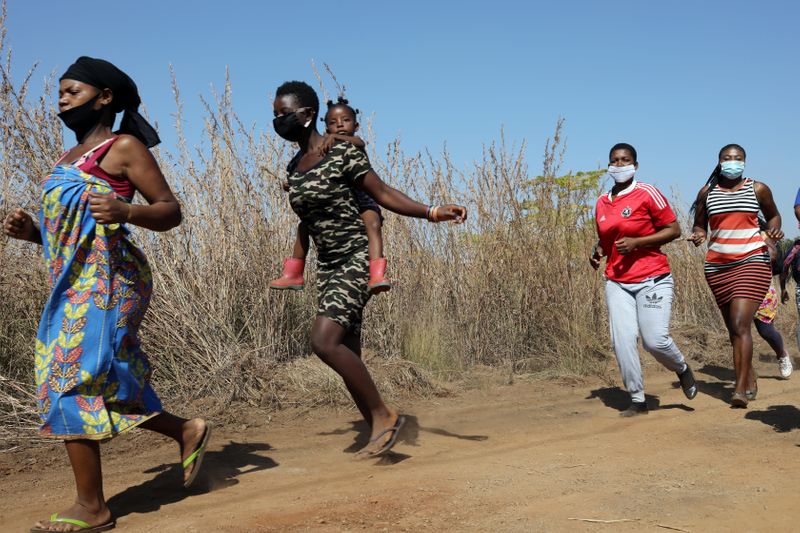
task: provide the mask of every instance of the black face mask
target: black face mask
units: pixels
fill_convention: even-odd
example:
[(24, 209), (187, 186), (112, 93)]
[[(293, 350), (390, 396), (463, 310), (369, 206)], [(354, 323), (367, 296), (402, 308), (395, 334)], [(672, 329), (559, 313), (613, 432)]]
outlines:
[(79, 143), (82, 142), (86, 135), (94, 129), (100, 121), (103, 112), (103, 108), (96, 110), (91, 108), (101, 93), (98, 93), (96, 96), (83, 104), (72, 108), (57, 115), (63, 122), (65, 126), (74, 132)]
[(302, 138), (306, 128), (297, 115), (297, 112), (296, 112), (275, 117), (273, 120), (273, 126), (276, 133), (283, 138), (291, 142), (299, 142)]

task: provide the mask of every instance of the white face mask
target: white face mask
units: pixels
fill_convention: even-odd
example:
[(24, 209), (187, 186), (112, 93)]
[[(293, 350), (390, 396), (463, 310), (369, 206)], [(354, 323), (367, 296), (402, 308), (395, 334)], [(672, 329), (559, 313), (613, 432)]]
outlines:
[(632, 164), (630, 165), (618, 167), (616, 166), (609, 166), (607, 172), (610, 177), (617, 183), (623, 183), (628, 181), (632, 179), (636, 171), (635, 165)]

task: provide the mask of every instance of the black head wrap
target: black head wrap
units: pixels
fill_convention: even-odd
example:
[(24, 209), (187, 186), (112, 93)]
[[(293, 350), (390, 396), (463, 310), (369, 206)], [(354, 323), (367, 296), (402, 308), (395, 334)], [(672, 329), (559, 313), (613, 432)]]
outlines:
[(108, 88), (114, 93), (111, 107), (115, 114), (124, 111), (118, 133), (130, 134), (138, 138), (149, 148), (159, 144), (160, 140), (156, 131), (137, 110), (141, 102), (136, 85), (130, 77), (110, 62), (81, 55), (66, 71), (59, 79), (70, 79), (89, 84), (101, 90)]

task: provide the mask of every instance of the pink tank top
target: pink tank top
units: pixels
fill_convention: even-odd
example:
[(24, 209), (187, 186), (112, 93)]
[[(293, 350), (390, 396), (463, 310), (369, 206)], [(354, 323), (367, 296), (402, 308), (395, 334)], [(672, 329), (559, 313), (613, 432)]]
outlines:
[(100, 167), (99, 161), (107, 152), (119, 136), (115, 136), (107, 140), (86, 153), (74, 163), (74, 166), (87, 173), (106, 181), (111, 187), (117, 195), (131, 202), (135, 193), (135, 189), (133, 185), (127, 178), (114, 176), (107, 173)]

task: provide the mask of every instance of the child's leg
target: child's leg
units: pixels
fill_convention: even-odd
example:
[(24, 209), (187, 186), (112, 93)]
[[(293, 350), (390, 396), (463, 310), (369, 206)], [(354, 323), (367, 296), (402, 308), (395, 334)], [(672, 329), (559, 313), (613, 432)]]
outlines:
[(365, 225), (368, 238), (369, 270), (370, 275), (369, 277), (368, 288), (373, 295), (391, 289), (391, 283), (385, 278), (386, 264), (387, 262), (383, 255), (382, 222), (379, 212), (373, 209), (366, 209), (360, 214)]
[(361, 217), (365, 225), (368, 239), (368, 245), (369, 259), (372, 260), (383, 258), (382, 222), (380, 214), (372, 209), (367, 209), (361, 213)]
[[(77, 496), (75, 504), (67, 510), (58, 513), (58, 518), (76, 519), (94, 526), (106, 524), (111, 520), (111, 514), (104, 497), (102, 483), (102, 475), (99, 442), (81, 439), (68, 441), (65, 444), (76, 482)], [(65, 523), (51, 522), (47, 520), (42, 520), (35, 525), (39, 528), (56, 531), (74, 530), (74, 526)]]
[(297, 232), (296, 239), (294, 244), (292, 257), (295, 259), (305, 260), (308, 253), (310, 241), (307, 227), (302, 222), (297, 225)]
[(303, 276), (305, 261), (309, 248), (309, 234), (307, 228), (302, 222), (298, 224), (296, 237), (293, 249), (292, 257), (288, 258), (284, 261), (284, 266), (282, 276), (272, 281), (270, 284), (271, 289), (283, 290), (287, 289), (294, 290), (302, 290), (304, 287), (304, 280)]

